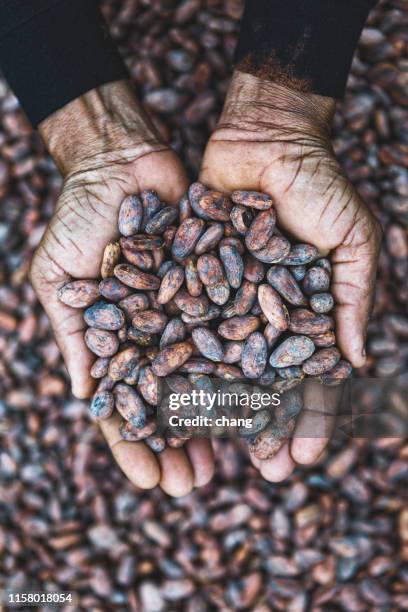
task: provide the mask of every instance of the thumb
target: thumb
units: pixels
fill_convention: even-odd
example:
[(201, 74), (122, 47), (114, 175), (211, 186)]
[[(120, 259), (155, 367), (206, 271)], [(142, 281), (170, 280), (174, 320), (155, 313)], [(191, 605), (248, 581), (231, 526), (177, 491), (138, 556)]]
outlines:
[(84, 339), (85, 324), (82, 311), (69, 307), (59, 301), (57, 293), (59, 288), (63, 286), (70, 278), (57, 264), (49, 261), (47, 263), (48, 268), (47, 273), (43, 272), (41, 255), (37, 255), (34, 260), (31, 271), (31, 281), (39, 299), (50, 320), (57, 344), (61, 352), (71, 380), (73, 395), (80, 399), (89, 398), (93, 391), (95, 382), (89, 374), (91, 366), (95, 358), (86, 346)]

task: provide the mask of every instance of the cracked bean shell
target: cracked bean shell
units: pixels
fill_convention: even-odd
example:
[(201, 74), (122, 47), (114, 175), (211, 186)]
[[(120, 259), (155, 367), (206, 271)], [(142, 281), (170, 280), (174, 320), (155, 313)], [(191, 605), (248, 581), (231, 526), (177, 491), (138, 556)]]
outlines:
[(134, 368), (139, 360), (140, 356), (140, 352), (137, 346), (131, 346), (122, 350), (112, 357), (109, 364), (108, 374), (111, 379), (116, 381), (127, 377)]
[(289, 315), (286, 307), (277, 291), (268, 285), (264, 284), (258, 287), (258, 300), (263, 313), (269, 322), (277, 329), (284, 331), (288, 328), (289, 322)]
[(273, 202), (272, 198), (266, 194), (254, 191), (235, 190), (231, 195), (231, 198), (233, 202), (240, 205), (245, 206), (259, 210), (264, 210), (268, 209), (272, 206)]
[(151, 309), (137, 313), (132, 319), (132, 325), (139, 330), (144, 333), (151, 334), (161, 333), (164, 329), (167, 323), (167, 315), (159, 310)]
[(248, 336), (244, 344), (242, 352), (241, 365), (242, 371), (245, 377), (253, 379), (261, 376), (266, 368), (267, 358), (267, 343), (262, 333), (258, 332), (254, 332)]
[(99, 301), (84, 311), (84, 320), (89, 327), (93, 327), (104, 330), (115, 331), (120, 329), (125, 324), (125, 318), (124, 314), (116, 305), (101, 301)]
[(276, 221), (276, 215), (275, 211), (272, 207), (263, 211), (256, 215), (249, 228), (245, 236), (245, 242), (248, 249), (252, 251), (264, 248), (272, 237), (275, 229)]
[(75, 280), (66, 284), (58, 290), (58, 297), (60, 301), (69, 306), (75, 308), (86, 308), (93, 304), (99, 298), (99, 282), (95, 280)]
[(191, 343), (187, 342), (178, 342), (161, 350), (153, 360), (152, 365), (153, 372), (158, 376), (164, 377), (174, 372), (187, 361), (191, 357), (193, 350)]
[(222, 345), (216, 334), (204, 327), (198, 327), (192, 330), (192, 338), (195, 345), (202, 355), (212, 361), (219, 362), (223, 360), (223, 356), (224, 354)]
[(221, 260), (224, 267), (225, 273), (229, 284), (232, 288), (237, 289), (241, 286), (244, 269), (244, 264), (241, 256), (237, 249), (234, 246), (224, 245), (219, 250)]
[(270, 267), (267, 273), (267, 281), (283, 298), (291, 304), (297, 306), (307, 305), (307, 300), (304, 296), (298, 284), (295, 279), (287, 268), (281, 265), (275, 265)]
[(330, 348), (324, 348), (319, 350), (306, 361), (303, 364), (302, 368), (305, 373), (311, 376), (315, 376), (323, 374), (333, 369), (340, 360), (341, 356), (340, 352), (337, 347), (332, 347)]
[(147, 291), (150, 290), (157, 290), (160, 286), (160, 279), (153, 275), (141, 271), (129, 264), (119, 264), (114, 268), (114, 273), (117, 278), (126, 285), (135, 289)]
[(313, 341), (306, 336), (291, 336), (282, 342), (272, 353), (269, 360), (270, 364), (271, 365), (276, 368), (285, 368), (289, 366), (301, 365), (306, 360), (314, 353), (315, 349)]
[(143, 214), (143, 207), (142, 202), (138, 196), (134, 195), (130, 195), (125, 198), (122, 203), (119, 210), (118, 223), (119, 232), (124, 236), (130, 236), (137, 233), (141, 225)]
[(212, 219), (216, 221), (222, 221), (227, 222), (230, 218), (230, 213), (232, 205), (230, 199), (227, 195), (217, 191), (207, 191), (200, 199), (199, 204), (200, 208), (205, 214), (207, 219)]
[(184, 281), (185, 276), (184, 273), (184, 269), (180, 266), (172, 266), (165, 275), (162, 280), (157, 297), (158, 304), (164, 304), (170, 301), (181, 287)]
[(114, 388), (113, 393), (115, 400), (115, 407), (123, 418), (136, 428), (143, 428), (146, 422), (146, 411), (144, 403), (142, 399), (134, 389), (134, 388), (124, 383), (117, 383)]
[(258, 317), (250, 315), (245, 316), (239, 316), (233, 317), (221, 323), (218, 328), (218, 333), (224, 338), (228, 340), (244, 340), (252, 333), (258, 329), (260, 322)]
[(230, 217), (232, 224), (235, 229), (240, 235), (245, 236), (253, 220), (253, 216), (252, 212), (244, 207), (240, 206), (234, 206), (231, 211)]
[(88, 328), (85, 333), (85, 343), (91, 351), (99, 357), (111, 357), (116, 353), (119, 346), (119, 341), (117, 336), (114, 332), (110, 331), (93, 328)]
[(189, 218), (182, 222), (175, 235), (172, 246), (172, 254), (174, 258), (180, 261), (193, 252), (200, 237), (205, 228), (204, 220), (193, 217), (195, 218)]

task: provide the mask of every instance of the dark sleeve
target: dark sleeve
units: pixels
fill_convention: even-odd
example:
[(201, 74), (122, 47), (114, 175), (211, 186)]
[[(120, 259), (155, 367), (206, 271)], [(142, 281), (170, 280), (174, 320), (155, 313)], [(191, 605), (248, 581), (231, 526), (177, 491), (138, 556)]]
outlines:
[(246, 4), (235, 56), (235, 67), (244, 72), (248, 72), (260, 77), (292, 85), (298, 89), (336, 98), (343, 96), (353, 54), (362, 29), (371, 8), (376, 4), (376, 0), (246, 0)]
[(31, 121), (35, 125), (55, 111), (84, 93), (102, 84), (126, 77), (127, 73), (125, 66), (107, 30), (106, 24), (102, 18), (98, 0), (0, 0), (0, 68)]

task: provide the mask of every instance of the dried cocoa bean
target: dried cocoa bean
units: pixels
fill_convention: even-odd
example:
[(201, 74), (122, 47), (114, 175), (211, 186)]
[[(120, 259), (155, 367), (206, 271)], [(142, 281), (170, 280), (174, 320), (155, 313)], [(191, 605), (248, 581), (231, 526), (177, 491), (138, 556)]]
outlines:
[(175, 235), (172, 247), (172, 254), (175, 259), (181, 261), (191, 253), (193, 252), (199, 239), (205, 228), (205, 225), (203, 219), (192, 218), (188, 218), (180, 225)]
[(205, 217), (207, 219), (212, 219), (216, 221), (229, 221), (232, 204), (228, 196), (218, 191), (209, 191), (202, 195), (199, 201), (200, 210), (204, 211)]
[(104, 250), (101, 267), (101, 275), (102, 279), (104, 279), (113, 276), (113, 272), (115, 267), (119, 261), (121, 254), (121, 250), (119, 242), (109, 242), (106, 246)]
[(282, 265), (293, 266), (302, 266), (307, 264), (313, 261), (317, 257), (318, 253), (318, 249), (312, 245), (304, 244), (296, 244), (291, 247), (290, 251), (286, 257), (281, 261)]
[(133, 388), (121, 382), (116, 384), (113, 391), (115, 402), (115, 407), (123, 418), (131, 424), (134, 428), (141, 429), (146, 425), (146, 411), (145, 406), (141, 398)]
[(111, 357), (116, 353), (119, 345), (119, 341), (117, 336), (114, 332), (93, 328), (89, 328), (85, 333), (85, 343), (91, 351), (99, 357)]
[(300, 365), (314, 353), (315, 347), (311, 339), (305, 336), (291, 336), (283, 341), (271, 354), (269, 361), (272, 366), (276, 368), (285, 368), (289, 366)]
[(269, 322), (277, 329), (284, 331), (289, 327), (289, 314), (285, 305), (284, 305), (280, 296), (271, 286), (264, 284), (258, 287), (258, 300), (263, 313)]
[(224, 346), (224, 351), (223, 362), (227, 364), (232, 364), (240, 362), (241, 360), (243, 346), (243, 342), (237, 341), (227, 341)]
[(191, 344), (188, 342), (179, 342), (162, 349), (154, 359), (152, 363), (152, 371), (158, 376), (163, 377), (168, 375), (180, 368), (191, 356), (193, 350)]
[(261, 249), (256, 251), (252, 251), (252, 255), (259, 260), (265, 263), (276, 263), (280, 262), (285, 259), (289, 252), (291, 247), (289, 241), (285, 238), (281, 236), (275, 235), (267, 242), (265, 247)]
[(158, 310), (150, 309), (137, 313), (132, 319), (132, 325), (139, 330), (144, 333), (151, 334), (161, 333), (164, 329), (167, 323), (167, 316), (162, 312)]
[(118, 305), (122, 311), (124, 311), (128, 318), (130, 319), (137, 313), (141, 311), (146, 310), (149, 306), (149, 301), (147, 296), (143, 294), (139, 293), (131, 293), (133, 294), (121, 300)]
[(99, 298), (99, 285), (98, 281), (92, 280), (76, 280), (68, 283), (58, 290), (58, 299), (68, 306), (75, 308), (85, 308), (90, 306)]
[(163, 331), (160, 341), (160, 349), (171, 344), (184, 340), (186, 336), (186, 331), (183, 322), (180, 318), (176, 318), (169, 321)]
[(143, 207), (142, 202), (139, 197), (135, 195), (125, 197), (119, 209), (118, 226), (119, 232), (124, 236), (131, 236), (137, 233), (142, 223), (143, 211)]
[(201, 295), (203, 288), (203, 286), (198, 274), (197, 265), (197, 259), (193, 256), (189, 256), (185, 262), (185, 276), (186, 286), (189, 293), (192, 297), (197, 297)]
[(245, 243), (249, 250), (254, 251), (265, 248), (274, 233), (276, 222), (276, 215), (274, 210), (272, 207), (263, 211), (256, 215), (249, 228), (245, 236)]
[(230, 217), (233, 225), (235, 229), (238, 233), (245, 236), (253, 220), (253, 215), (251, 211), (241, 206), (234, 206), (231, 211)]
[(84, 320), (88, 326), (104, 330), (117, 331), (125, 324), (125, 317), (123, 313), (116, 305), (101, 301), (99, 301), (92, 306), (86, 309), (84, 313)]
[(184, 289), (180, 289), (176, 294), (173, 299), (179, 309), (188, 314), (194, 317), (198, 317), (203, 316), (207, 313), (209, 306), (208, 300), (206, 296), (202, 295), (198, 297), (193, 297)]
[(304, 362), (302, 367), (304, 372), (312, 376), (316, 376), (324, 373), (330, 370), (332, 370), (339, 361), (341, 357), (340, 351), (335, 347), (319, 349), (317, 352)]
[(306, 309), (299, 308), (291, 312), (289, 330), (295, 333), (313, 336), (319, 336), (327, 332), (333, 328), (333, 319), (327, 315), (314, 313)]
[(232, 246), (224, 245), (219, 250), (221, 260), (224, 267), (225, 273), (229, 284), (232, 288), (237, 289), (241, 287), (244, 269), (244, 264), (240, 254), (236, 248)]
[(308, 295), (312, 295), (316, 293), (320, 293), (329, 291), (330, 285), (330, 276), (327, 271), (323, 268), (318, 266), (314, 266), (307, 270), (304, 278), (302, 284), (303, 291)]
[(115, 406), (114, 402), (114, 398), (113, 394), (109, 391), (101, 391), (95, 393), (92, 398), (90, 406), (90, 411), (93, 417), (101, 420), (108, 419), (112, 414)]
[(223, 224), (219, 223), (214, 223), (202, 234), (195, 246), (195, 252), (197, 255), (201, 255), (215, 248), (218, 244), (222, 238), (224, 234), (224, 228)]
[(281, 265), (274, 265), (269, 268), (267, 275), (267, 281), (283, 298), (291, 304), (297, 306), (302, 306), (307, 305), (307, 300), (304, 296), (299, 286), (289, 270)]
[(129, 264), (120, 264), (115, 267), (114, 272), (115, 276), (124, 284), (135, 289), (147, 291), (160, 289), (160, 279), (153, 275), (141, 271)]
[(170, 301), (181, 287), (184, 281), (184, 269), (180, 266), (172, 266), (162, 279), (158, 295), (157, 300), (159, 304), (164, 304)]
[(168, 206), (163, 208), (152, 217), (150, 219), (145, 226), (145, 230), (147, 234), (158, 235), (162, 234), (168, 226), (175, 222), (178, 216), (178, 211), (176, 207)]
[(139, 360), (140, 356), (140, 352), (137, 346), (131, 346), (122, 350), (112, 357), (109, 364), (108, 374), (111, 379), (116, 381), (126, 378), (134, 368)]
[(270, 208), (273, 204), (272, 198), (266, 194), (261, 193), (253, 191), (242, 191), (238, 190), (231, 193), (231, 198), (233, 202), (240, 205), (245, 206), (259, 210), (265, 210)]
[(223, 348), (221, 342), (213, 332), (203, 327), (198, 327), (192, 330), (192, 337), (195, 345), (202, 355), (208, 359), (215, 362), (223, 360)]
[(315, 313), (324, 314), (329, 312), (333, 309), (334, 305), (334, 300), (333, 296), (329, 293), (318, 293), (310, 296), (310, 306)]
[(109, 277), (99, 282), (99, 289), (100, 295), (107, 299), (112, 301), (117, 302), (125, 298), (131, 294), (131, 289), (122, 283), (115, 277)]
[(146, 366), (140, 369), (137, 386), (139, 393), (141, 394), (145, 401), (154, 406), (158, 406), (160, 404), (163, 394), (163, 381), (155, 374), (150, 366)]
[(241, 367), (245, 377), (253, 379), (254, 378), (259, 378), (263, 373), (265, 369), (267, 361), (267, 343), (262, 333), (258, 332), (254, 332), (248, 336), (244, 344), (242, 351)]
[(248, 315), (246, 316), (236, 316), (229, 319), (220, 324), (218, 328), (218, 333), (224, 338), (228, 340), (244, 340), (252, 333), (258, 329), (260, 323), (258, 317)]

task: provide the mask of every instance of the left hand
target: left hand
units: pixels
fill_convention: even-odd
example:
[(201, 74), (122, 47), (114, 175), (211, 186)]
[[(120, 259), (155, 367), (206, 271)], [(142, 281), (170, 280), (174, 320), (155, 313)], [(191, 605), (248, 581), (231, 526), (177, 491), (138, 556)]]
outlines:
[[(335, 105), (334, 100), (316, 95), (299, 93), (286, 87), (263, 81), (251, 75), (235, 72), (220, 121), (207, 146), (199, 180), (213, 189), (229, 192), (239, 189), (266, 192), (273, 197), (280, 227), (298, 240), (316, 245), (322, 254), (330, 254), (333, 267), (332, 292), (336, 301), (335, 317), (338, 345), (344, 356), (357, 368), (365, 364), (365, 334), (372, 303), (381, 233), (380, 227), (343, 172), (333, 153), (329, 138), (330, 127)], [(297, 427), (308, 427), (317, 418), (316, 427), (322, 428), (319, 438), (295, 434), (290, 444), (285, 444), (274, 458), (262, 462), (254, 458), (253, 462), (265, 478), (272, 481), (280, 481), (292, 473), (295, 463), (312, 464), (317, 460), (327, 444), (334, 419), (334, 414), (328, 414), (320, 385), (310, 385), (305, 397), (305, 406)]]

